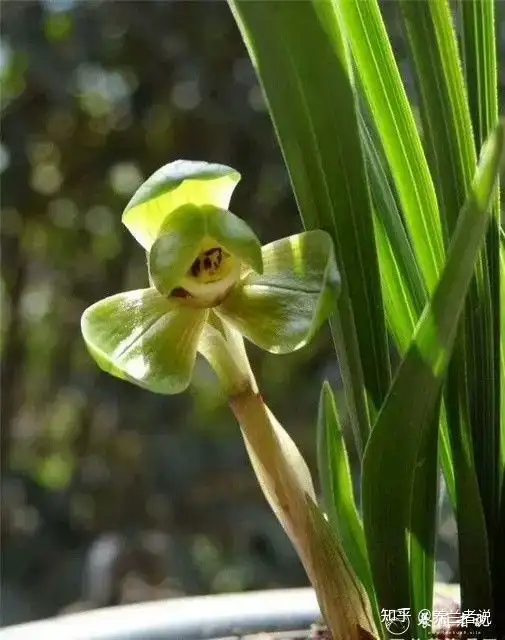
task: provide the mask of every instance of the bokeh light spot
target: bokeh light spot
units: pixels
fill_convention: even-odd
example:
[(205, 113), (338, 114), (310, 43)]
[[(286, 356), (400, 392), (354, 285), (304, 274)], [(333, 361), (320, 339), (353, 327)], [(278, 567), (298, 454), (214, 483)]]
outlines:
[(255, 111), (261, 112), (266, 111), (266, 106), (260, 85), (255, 85), (249, 90), (248, 97), (248, 102), (251, 108)]
[(30, 183), (33, 190), (43, 195), (51, 195), (55, 193), (60, 189), (62, 182), (62, 176), (57, 166), (51, 163), (42, 163), (35, 166), (32, 172)]
[(109, 180), (112, 187), (115, 192), (121, 195), (127, 195), (132, 194), (141, 183), (143, 179), (142, 173), (135, 163), (126, 163), (118, 163), (111, 168), (109, 175)]
[(75, 224), (79, 214), (77, 206), (74, 202), (66, 198), (59, 198), (50, 201), (47, 208), (49, 216), (54, 225), (62, 229), (71, 229)]
[(186, 111), (194, 109), (200, 104), (201, 100), (199, 85), (196, 80), (187, 80), (176, 83), (174, 86), (171, 93), (171, 99), (174, 106), (181, 110)]
[(114, 228), (114, 218), (110, 209), (104, 206), (97, 205), (88, 210), (85, 215), (85, 225), (88, 231), (94, 235), (105, 236), (111, 233)]

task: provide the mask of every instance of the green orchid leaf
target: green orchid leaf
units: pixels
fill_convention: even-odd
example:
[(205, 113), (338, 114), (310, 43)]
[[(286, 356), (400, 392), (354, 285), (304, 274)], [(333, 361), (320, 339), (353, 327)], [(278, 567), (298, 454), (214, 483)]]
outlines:
[(444, 261), (445, 252), (443, 242), (442, 228), (436, 195), (412, 109), (408, 100), (390, 43), (378, 0), (342, 0), (338, 2), (333, 3), (343, 21), (357, 72), (388, 161), (412, 244), (424, 282), (431, 293), (434, 288)]
[(481, 148), (490, 133), (496, 125), (499, 113), (498, 104), (498, 86), (497, 78), (498, 66), (496, 40), (496, 35), (497, 28), (503, 20), (503, 8), (496, 3), (485, 0), (472, 0), (468, 2), (461, 2), (461, 46), (468, 99), (473, 128), (474, 136), (477, 148)]
[(227, 208), (234, 189), (240, 178), (240, 174), (229, 166), (199, 162), (178, 160), (162, 167), (149, 177), (135, 193), (124, 210), (122, 221), (136, 239), (146, 250), (150, 249), (168, 215), (183, 205), (188, 203), (198, 205), (211, 204), (218, 207)]
[(336, 309), (332, 317), (331, 328), (341, 368), (350, 420), (360, 457), (370, 431), (370, 424), (383, 401), (390, 383), (389, 354), (370, 200), (357, 121), (356, 94), (347, 40), (349, 35), (337, 12), (342, 2), (307, 0), (303, 2), (252, 2), (248, 0), (228, 0), (260, 82), (290, 178), (298, 208), (305, 229), (324, 229), (333, 236), (337, 264), (342, 275), (342, 291), (335, 303)]
[[(319, 402), (317, 429), (317, 446), (318, 466), (321, 488), (325, 509), (331, 526), (336, 531), (350, 563), (370, 597), (374, 592), (362, 522), (356, 505), (350, 465), (343, 433), (335, 402), (334, 396), (329, 383), (325, 381), (322, 387)], [(380, 620), (376, 602), (372, 602), (377, 624)]]
[(263, 273), (263, 265), (261, 248), (261, 244), (257, 237), (247, 224), (240, 218), (231, 212), (211, 205), (202, 208), (206, 215), (207, 235), (214, 239), (230, 253), (241, 259), (245, 263), (259, 273)]
[[(505, 148), (505, 123), (493, 132), (483, 151), (471, 191), (461, 212), (451, 242), (446, 263), (439, 281), (421, 316), (406, 354), (400, 365), (387, 398), (380, 412), (365, 451), (362, 481), (363, 522), (372, 576), (381, 607), (386, 609), (413, 608), (411, 585), (411, 561), (406, 536), (409, 526), (417, 524), (411, 520), (412, 489), (419, 473), (419, 466), (427, 463), (419, 457), (419, 448), (425, 438), (433, 444), (437, 425), (433, 418), (458, 332), (458, 325), (490, 220), (490, 207)], [(484, 608), (489, 601), (490, 585), (486, 546), (486, 536), (476, 498), (471, 511), (474, 518), (475, 543), (472, 551), (472, 572), (464, 572), (479, 585), (480, 600), (475, 606)], [(468, 463), (464, 470), (457, 459), (454, 472), (469, 477), (473, 470)], [(475, 497), (470, 493), (463, 496), (465, 500)], [(412, 531), (414, 535), (422, 536), (422, 531)], [(460, 434), (450, 433), (453, 438)]]
[(260, 347), (274, 353), (289, 353), (307, 344), (334, 308), (335, 299), (339, 291), (340, 279), (335, 263), (332, 240), (328, 234), (319, 230), (315, 230), (288, 237), (265, 246), (262, 250), (264, 271), (262, 275), (249, 273), (238, 287), (230, 293), (216, 311), (221, 316), (232, 324), (245, 336)]
[(200, 207), (189, 204), (181, 207), (173, 212), (165, 222), (160, 230), (161, 235), (154, 241), (148, 256), (148, 262), (150, 279), (159, 292), (168, 296), (189, 269), (199, 253), (201, 242), (206, 234), (206, 217)]
[[(502, 486), (505, 487), (505, 391), (500, 396), (500, 434), (501, 451), (500, 456), (502, 471)], [(505, 331), (503, 331), (500, 344), (501, 390), (505, 390)], [(505, 323), (505, 275), (502, 274), (500, 285), (500, 313), (501, 321)], [(502, 227), (500, 231), (500, 263), (501, 273), (505, 274), (505, 231)], [(502, 501), (502, 506), (505, 511), (505, 502)]]
[[(411, 50), (419, 94), (419, 112), (425, 152), (437, 195), (445, 243), (451, 237), (471, 182), (476, 162), (469, 109), (451, 8), (448, 1), (431, 0), (420, 2), (401, 0), (400, 5)], [(488, 292), (488, 277), (485, 267), (485, 254), (481, 255), (469, 293), (465, 318), (461, 322), (460, 337), (456, 341), (456, 352), (448, 369), (445, 390), (445, 412), (448, 430), (462, 429), (467, 419), (461, 407), (471, 407), (469, 416), (478, 415), (479, 440), (486, 442), (486, 426), (491, 427), (493, 421), (490, 416), (495, 391), (492, 371), (493, 347), (490, 341), (490, 312)], [(412, 492), (410, 523), (410, 553), (413, 606), (414, 612), (430, 608), (433, 601), (433, 592), (437, 513), (437, 430), (430, 426), (419, 442), (415, 479)], [(459, 555), (473, 554), (473, 548), (465, 547), (463, 521), (458, 518)], [(419, 629), (420, 640), (430, 637), (430, 629)], [(486, 473), (492, 478), (492, 464), (487, 460)], [(462, 384), (461, 370), (464, 370), (468, 385)], [(461, 483), (454, 491), (461, 496)], [(476, 580), (475, 587), (480, 591), (482, 585)], [(458, 503), (458, 513), (464, 507)], [(463, 502), (470, 504), (465, 495)], [(475, 353), (481, 356), (476, 362)], [(455, 473), (455, 481), (461, 476)]]
[(119, 378), (127, 380), (153, 392), (171, 394), (182, 392), (189, 385), (196, 356), (198, 340), (207, 315), (207, 311), (183, 306), (178, 301), (163, 298), (155, 288), (132, 291), (111, 296), (94, 304), (85, 311), (81, 320), (82, 333), (90, 353), (103, 370)]
[[(473, 456), (490, 539), (490, 554), (495, 586), (495, 602), (505, 602), (505, 588), (503, 578), (505, 574), (505, 551), (499, 534), (495, 535), (500, 526), (499, 522), (500, 486), (503, 482), (500, 460), (500, 439), (503, 433), (501, 407), (505, 393), (504, 380), (500, 378), (500, 347), (505, 339), (504, 317), (500, 315), (500, 287), (505, 273), (500, 265), (500, 188), (496, 188), (492, 216), (485, 249), (482, 256), (482, 270), (477, 272), (475, 297), (470, 301), (468, 341), (479, 358), (468, 358), (467, 386), (473, 391), (469, 396)], [(459, 1), (461, 36), (461, 51), (474, 138), (476, 147), (480, 148), (498, 121), (501, 99), (499, 78), (503, 68), (502, 60), (497, 58), (499, 31), (504, 19), (503, 3), (484, 0)], [(461, 539), (461, 529), (458, 522), (458, 531)], [(460, 556), (464, 553), (460, 544)]]

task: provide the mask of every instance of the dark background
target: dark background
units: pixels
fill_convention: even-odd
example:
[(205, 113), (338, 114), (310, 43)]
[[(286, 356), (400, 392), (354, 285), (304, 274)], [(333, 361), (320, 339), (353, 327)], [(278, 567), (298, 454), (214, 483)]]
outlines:
[[(101, 373), (85, 350), (79, 328), (80, 315), (89, 304), (107, 295), (147, 285), (144, 252), (120, 223), (121, 213), (131, 194), (157, 167), (179, 158), (225, 163), (238, 169), (243, 175), (230, 208), (248, 221), (264, 243), (302, 229), (272, 127), (248, 57), (226, 3), (219, 1), (30, 2), (11, 0), (2, 4), (0, 59), (2, 126), (0, 165), (2, 185), (1, 239), (2, 243), (1, 314), (2, 624), (50, 616), (59, 612), (170, 596), (307, 584), (292, 548), (263, 500), (250, 469), (238, 429), (208, 368), (199, 362), (190, 391), (172, 398), (151, 394)], [(314, 470), (314, 427), (320, 384), (325, 377), (339, 390), (339, 374), (329, 334), (325, 328), (308, 348), (288, 356), (274, 356), (249, 349), (260, 387), (269, 405), (295, 438)], [(440, 576), (450, 580), (454, 575), (454, 523), (445, 520)], [(409, 91), (413, 82), (403, 61), (405, 50), (392, 5), (384, 5)]]

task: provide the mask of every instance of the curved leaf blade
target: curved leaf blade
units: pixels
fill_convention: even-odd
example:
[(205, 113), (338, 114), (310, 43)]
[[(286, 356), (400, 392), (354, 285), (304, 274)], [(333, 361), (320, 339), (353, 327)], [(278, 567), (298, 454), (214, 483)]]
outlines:
[(420, 111), (424, 136), (423, 140), (437, 193), (446, 234), (449, 238), (455, 226), (458, 214), (465, 200), (476, 163), (476, 154), (473, 142), (470, 115), (452, 19), (448, 3), (444, 0), (428, 0), (424, 2), (412, 2), (401, 0), (400, 4), (413, 57), (420, 96)]
[(462, 55), (471, 117), (476, 147), (481, 148), (498, 119), (498, 94), (496, 28), (496, 6), (500, 12), (502, 8), (493, 0), (465, 0), (460, 3), (462, 15)]
[(363, 528), (355, 501), (351, 472), (345, 443), (332, 391), (328, 382), (324, 382), (320, 393), (317, 432), (318, 467), (324, 503), (330, 524), (338, 534), (346, 555), (358, 578), (365, 588), (373, 606), (376, 624), (380, 626), (380, 618), (375, 597)]
[[(500, 498), (500, 485), (503, 481), (500, 459), (501, 405), (504, 393), (503, 378), (500, 385), (500, 346), (503, 342), (503, 319), (500, 315), (500, 281), (503, 277), (503, 269), (500, 273), (500, 198), (497, 190), (493, 208), (493, 219), (490, 225), (486, 246), (486, 253), (483, 257), (483, 273), (486, 278), (486, 297), (472, 305), (476, 309), (483, 307), (487, 314), (488, 335), (486, 341), (476, 345), (484, 366), (473, 375), (470, 381), (478, 391), (475, 395), (477, 400), (472, 407), (473, 447), (480, 487), (485, 510), (488, 529), (494, 539), (492, 531), (496, 528)], [(471, 117), (476, 148), (481, 146), (498, 121), (498, 98), (497, 31), (500, 20), (496, 20), (495, 12), (503, 18), (503, 6), (493, 0), (470, 0), (460, 3), (462, 32), (461, 47)], [(491, 558), (502, 547), (501, 538), (491, 541)], [(498, 589), (504, 578), (498, 574), (495, 580)], [(504, 598), (505, 590), (502, 585), (498, 601)], [(485, 424), (485, 429), (481, 430), (481, 424)]]
[(394, 337), (397, 348), (403, 353), (411, 338), (416, 324), (427, 298), (422, 275), (419, 268), (388, 176), (382, 150), (373, 135), (370, 128), (362, 117), (360, 123), (361, 133), (367, 161), (367, 171), (374, 207), (375, 232), (381, 271), (381, 280), (386, 305), (388, 325)]
[(357, 70), (389, 163), (418, 263), (428, 291), (432, 291), (437, 281), (444, 259), (443, 237), (436, 195), (412, 111), (405, 92), (381, 15), (377, 0), (333, 0), (344, 21)]
[[(444, 0), (429, 0), (425, 2), (410, 2), (402, 0), (400, 4), (416, 71), (416, 76), (420, 97), (420, 112), (424, 136), (423, 141), (438, 196), (446, 240), (451, 236), (457, 221), (457, 216), (468, 191), (476, 161), (469, 110), (452, 17), (448, 2)], [(473, 405), (474, 413), (480, 414), (479, 426), (493, 422), (489, 415), (493, 411), (494, 383), (489, 373), (493, 361), (492, 330), (490, 323), (490, 305), (485, 262), (480, 256), (474, 280), (469, 290), (467, 308), (473, 311), (466, 315), (460, 334), (466, 338), (457, 341), (456, 350), (462, 352), (452, 360), (447, 376), (445, 413), (448, 429), (452, 431), (464, 429), (467, 418), (459, 408)], [(437, 456), (437, 438), (434, 432), (423, 439), (419, 451), (420, 458), (411, 506), (411, 556), (413, 597), (416, 610), (430, 609), (433, 600), (434, 554), (436, 535), (436, 491), (437, 481), (436, 468), (431, 468)], [(454, 494), (460, 498), (457, 502), (459, 549), (460, 556), (473, 552), (466, 548), (465, 518), (460, 515), (473, 501), (466, 501), (458, 484)], [(469, 380), (468, 385), (460, 372), (462, 365)], [(442, 438), (445, 437), (446, 425), (442, 423)], [(466, 389), (473, 389), (470, 397)]]
[(358, 128), (354, 91), (350, 74), (350, 64), (342, 31), (333, 4), (316, 0), (301, 2), (251, 2), (247, 0), (230, 0), (230, 4), (262, 86), (290, 176), (301, 217), (306, 228), (321, 228), (330, 233), (334, 241), (337, 262), (342, 275), (342, 289), (331, 324), (344, 381), (346, 396), (358, 450), (362, 451), (369, 433), (370, 417), (382, 403), (390, 381), (389, 355), (371, 211)]
[[(503, 154), (504, 126), (500, 125), (495, 131), (486, 146), (472, 188), (472, 192), (462, 211), (451, 243), (446, 265), (435, 291), (424, 311), (408, 351), (401, 364), (390, 391), (378, 417), (366, 450), (363, 466), (363, 520), (373, 578), (381, 607), (392, 609), (410, 607), (410, 570), (406, 536), (410, 513), (410, 502), (419, 442), (433, 424), (433, 412), (443, 381), (458, 328), (458, 323), (490, 218), (489, 209)], [(475, 580), (481, 580), (484, 598), (489, 586), (488, 567), (484, 565)], [(387, 504), (382, 500), (388, 495)]]

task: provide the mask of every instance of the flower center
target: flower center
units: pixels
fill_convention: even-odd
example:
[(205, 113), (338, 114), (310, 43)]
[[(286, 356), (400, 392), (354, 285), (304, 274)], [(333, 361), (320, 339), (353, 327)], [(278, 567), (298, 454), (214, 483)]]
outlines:
[(202, 283), (206, 283), (215, 282), (222, 279), (228, 275), (233, 265), (230, 254), (220, 247), (213, 247), (201, 253), (194, 261), (188, 273), (188, 274)]
[(191, 265), (186, 274), (181, 280), (178, 287), (172, 295), (184, 298), (188, 304), (207, 307), (211, 307), (221, 302), (240, 277), (240, 260), (221, 247), (209, 238), (202, 244), (200, 253)]

